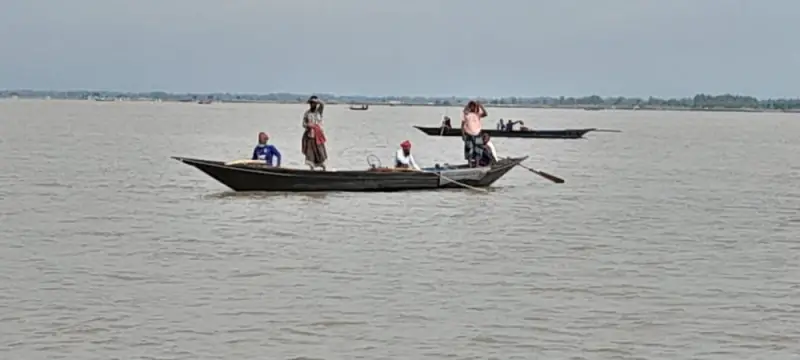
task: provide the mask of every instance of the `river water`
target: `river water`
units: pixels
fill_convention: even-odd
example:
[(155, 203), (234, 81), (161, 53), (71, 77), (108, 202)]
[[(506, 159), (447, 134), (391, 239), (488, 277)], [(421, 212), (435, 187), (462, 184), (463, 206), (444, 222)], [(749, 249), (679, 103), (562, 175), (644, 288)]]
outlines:
[[(567, 179), (557, 186), (518, 167), (497, 183), (489, 195), (462, 190), (381, 194), (237, 195), (195, 169), (168, 158), (173, 155), (225, 160), (249, 157), (258, 131), (267, 131), (284, 154), (284, 166), (299, 166), (302, 106), (6, 100), (0, 108), (0, 359), (442, 359), (791, 359), (800, 351), (800, 116), (779, 114), (490, 109), (492, 117), (517, 118), (536, 128), (595, 127), (621, 129), (623, 133), (590, 133), (587, 140), (540, 140), (494, 139), (501, 155), (531, 155), (527, 164)], [(325, 113), (332, 168), (366, 168), (365, 157), (373, 152), (387, 164), (399, 142), (409, 139), (419, 163), (460, 162), (463, 148), (458, 138), (429, 138), (410, 125), (437, 125), (444, 108), (373, 107), (368, 111), (350, 111), (344, 106), (330, 106)]]

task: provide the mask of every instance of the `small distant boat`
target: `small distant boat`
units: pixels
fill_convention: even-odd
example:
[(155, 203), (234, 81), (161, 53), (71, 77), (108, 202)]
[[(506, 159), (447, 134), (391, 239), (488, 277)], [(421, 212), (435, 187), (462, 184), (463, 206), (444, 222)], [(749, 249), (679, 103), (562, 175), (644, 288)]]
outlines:
[(388, 192), (470, 187), (483, 188), (490, 186), (528, 157), (506, 158), (486, 167), (471, 168), (465, 165), (426, 168), (421, 171), (398, 171), (397, 169), (374, 167), (368, 170), (326, 171), (270, 167), (265, 165), (243, 164), (227, 164), (223, 162), (179, 157), (172, 158), (196, 168), (235, 191), (290, 192)]
[(360, 111), (364, 111), (368, 110), (369, 106), (367, 104), (363, 104), (359, 106), (350, 106), (349, 109), (351, 110)]
[[(587, 128), (585, 129), (542, 130), (522, 130), (508, 131), (487, 129), (482, 131), (488, 133), (491, 137), (518, 138), (560, 139), (577, 139), (581, 138), (587, 133), (597, 130), (593, 128)], [(413, 126), (429, 136), (462, 137), (461, 128), (456, 128), (444, 129), (440, 127), (431, 127)]]

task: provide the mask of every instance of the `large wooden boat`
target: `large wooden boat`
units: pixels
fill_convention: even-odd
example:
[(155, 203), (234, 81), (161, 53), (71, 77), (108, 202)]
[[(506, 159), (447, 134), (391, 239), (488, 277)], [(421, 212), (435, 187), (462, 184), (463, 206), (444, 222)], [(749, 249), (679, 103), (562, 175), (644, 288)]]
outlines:
[(505, 158), (488, 167), (470, 168), (466, 165), (450, 166), (438, 166), (417, 171), (394, 171), (390, 169), (373, 168), (365, 170), (329, 171), (314, 171), (306, 169), (300, 169), (269, 167), (265, 165), (241, 164), (228, 164), (224, 162), (180, 157), (172, 158), (194, 167), (235, 191), (296, 192), (324, 192), (335, 191), (358, 192), (385, 192), (415, 190), (426, 190), (467, 187), (485, 188), (491, 185), (527, 158), (527, 156), (515, 158)]

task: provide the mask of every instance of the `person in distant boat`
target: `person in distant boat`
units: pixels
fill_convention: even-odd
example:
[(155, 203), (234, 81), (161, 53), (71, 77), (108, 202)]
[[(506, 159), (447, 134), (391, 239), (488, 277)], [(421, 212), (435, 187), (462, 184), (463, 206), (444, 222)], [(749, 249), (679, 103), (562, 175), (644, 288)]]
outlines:
[(323, 118), (324, 103), (315, 95), (308, 98), (309, 109), (304, 113), (302, 125), (304, 129), (301, 150), (305, 157), (305, 162), (313, 171), (318, 167), (325, 171), (327, 158), (326, 143), (327, 141), (321, 126)]
[[(252, 156), (252, 160), (266, 161), (267, 166), (272, 166), (281, 167), (281, 162), (282, 156), (279, 150), (274, 145), (268, 144), (269, 135), (261, 131), (258, 135), (258, 145), (254, 148)], [(273, 159), (276, 159), (276, 163), (273, 165)]]
[(503, 121), (502, 117), (497, 124), (496, 129), (501, 131), (505, 129), (504, 119)]
[(497, 153), (496, 149), (491, 141), (491, 138), (488, 132), (483, 131), (482, 136), (484, 150), (482, 156), (478, 163), (478, 166), (489, 166), (498, 161), (499, 161), (499, 157)]
[(483, 106), (476, 101), (470, 101), (465, 108), (461, 127), (462, 131), (462, 137), (464, 141), (464, 156), (470, 167), (475, 167), (483, 155), (483, 140), (481, 136), (482, 129), (481, 118), (486, 116), (487, 114)]
[(522, 121), (518, 120), (517, 121), (513, 121), (509, 119), (506, 125), (505, 131), (512, 132), (510, 131), (514, 131), (513, 127), (517, 124), (522, 124)]
[(452, 128), (452, 125), (451, 120), (449, 116), (444, 116), (443, 119), (441, 127), (448, 130)]
[(411, 153), (411, 143), (407, 140), (400, 144), (400, 149), (397, 150), (395, 158), (395, 168), (404, 169), (411, 169), (419, 171), (422, 169), (417, 165)]

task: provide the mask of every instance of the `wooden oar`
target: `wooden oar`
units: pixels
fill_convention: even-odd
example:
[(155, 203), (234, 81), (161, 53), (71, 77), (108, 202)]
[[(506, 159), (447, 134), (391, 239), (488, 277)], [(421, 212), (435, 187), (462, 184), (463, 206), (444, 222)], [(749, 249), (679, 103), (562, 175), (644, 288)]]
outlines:
[(594, 129), (591, 131), (598, 132), (607, 132), (616, 133), (620, 133), (622, 132), (621, 130), (607, 129)]
[(519, 166), (528, 170), (531, 172), (536, 174), (555, 183), (556, 183), (560, 184), (565, 182), (565, 180), (563, 179), (548, 173), (528, 167), (524, 165), (520, 164), (519, 165)]

